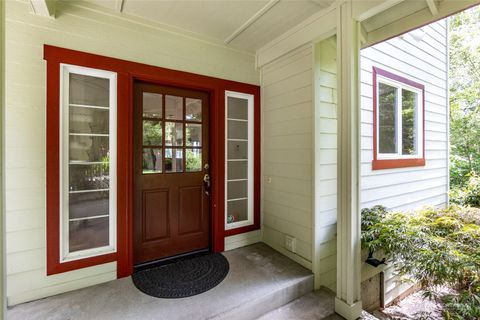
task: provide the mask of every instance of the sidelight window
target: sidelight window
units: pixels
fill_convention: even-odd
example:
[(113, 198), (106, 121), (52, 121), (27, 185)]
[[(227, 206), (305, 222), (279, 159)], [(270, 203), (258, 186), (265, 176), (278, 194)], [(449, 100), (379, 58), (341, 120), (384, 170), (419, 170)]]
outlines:
[(116, 73), (71, 65), (61, 64), (60, 141), (61, 150), (60, 157), (60, 177), (61, 195), (60, 199), (61, 217), (61, 238), (60, 253), (61, 261), (68, 261), (108, 253), (115, 252), (116, 183), (115, 179), (116, 153)]
[(225, 172), (226, 176), (225, 195), (225, 208), (226, 212), (225, 217), (226, 230), (246, 226), (253, 224), (253, 213), (254, 209), (253, 194), (253, 158), (254, 160), (253, 136), (254, 126), (253, 105), (254, 95), (228, 91), (226, 93), (226, 154), (225, 152), (226, 161)]

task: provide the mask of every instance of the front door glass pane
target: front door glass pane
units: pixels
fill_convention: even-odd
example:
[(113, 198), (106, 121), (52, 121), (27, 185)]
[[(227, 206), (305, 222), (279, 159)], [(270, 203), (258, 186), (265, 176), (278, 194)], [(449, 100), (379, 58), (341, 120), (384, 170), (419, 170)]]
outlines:
[(143, 145), (148, 146), (162, 146), (162, 137), (163, 133), (162, 128), (162, 123), (158, 121), (154, 120), (143, 120)]
[(163, 114), (163, 99), (162, 101), (163, 95), (155, 93), (143, 92), (143, 117), (146, 118), (162, 118)]
[(202, 171), (202, 151), (199, 147), (194, 149), (187, 149), (186, 152), (186, 171), (189, 172), (195, 172)]
[(166, 148), (165, 151), (165, 172), (183, 172), (183, 149), (176, 148), (174, 149), (170, 148)]
[(170, 122), (165, 122), (165, 145), (168, 146), (182, 146), (183, 144), (183, 125), (182, 123)]
[(198, 99), (186, 98), (186, 115), (185, 119), (188, 121), (196, 121), (201, 122), (202, 120), (202, 100)]
[(165, 111), (165, 118), (171, 120), (183, 120), (183, 99), (182, 97), (167, 95), (165, 97), (166, 110)]
[(186, 146), (199, 147), (202, 145), (202, 125), (200, 124), (191, 124), (187, 123), (186, 126)]

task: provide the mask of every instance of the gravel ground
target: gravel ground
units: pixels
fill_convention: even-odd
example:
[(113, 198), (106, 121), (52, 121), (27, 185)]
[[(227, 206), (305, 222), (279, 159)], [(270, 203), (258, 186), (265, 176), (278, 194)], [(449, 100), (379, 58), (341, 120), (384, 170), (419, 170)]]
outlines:
[[(382, 319), (409, 320), (429, 320), (444, 319), (442, 315), (442, 304), (435, 301), (423, 298), (424, 291), (420, 290), (408, 296), (396, 304), (390, 306), (381, 311), (376, 311), (373, 313), (377, 318)], [(451, 289), (446, 288), (442, 288), (438, 291), (443, 295), (451, 293)]]

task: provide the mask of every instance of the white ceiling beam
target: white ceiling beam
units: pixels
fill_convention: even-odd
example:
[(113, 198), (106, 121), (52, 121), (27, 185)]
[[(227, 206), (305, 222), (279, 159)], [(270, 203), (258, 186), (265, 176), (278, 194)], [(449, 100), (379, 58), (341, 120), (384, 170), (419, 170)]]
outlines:
[(55, 9), (56, 5), (55, 0), (30, 0), (30, 4), (33, 15), (34, 14), (39, 16), (46, 17), (54, 19), (55, 17)]
[(224, 44), (229, 44), (231, 42), (242, 33), (250, 26), (262, 16), (274, 7), (280, 0), (270, 0), (267, 4), (258, 11), (243, 24), (238, 28), (224, 40)]
[(438, 15), (438, 8), (436, 2), (433, 0), (426, 0), (427, 4), (432, 15), (434, 16)]
[(352, 0), (352, 14), (354, 18), (358, 21), (363, 21), (380, 13), (396, 5), (405, 0)]
[(360, 23), (359, 32), (360, 30), (360, 43), (363, 44), (367, 42), (368, 37), (368, 33), (362, 23)]
[[(437, 4), (438, 12), (437, 16), (432, 16), (429, 8), (427, 7), (421, 10), (402, 17), (398, 17), (398, 19), (391, 19), (392, 22), (384, 24), (383, 26), (375, 30), (368, 32), (368, 38), (366, 43), (361, 46), (367, 47), (386, 40), (436, 21), (476, 5), (480, 4), (480, 0), (445, 0)], [(373, 19), (382, 19), (382, 13), (376, 17), (371, 18)]]
[(125, 0), (116, 0), (115, 7), (116, 11), (119, 13), (121, 13), (123, 11), (124, 1)]
[(301, 46), (306, 44), (323, 40), (335, 35), (336, 26), (337, 20), (336, 3), (333, 3), (331, 6), (314, 14), (283, 34), (272, 40), (257, 51), (256, 56), (256, 64), (257, 68), (260, 68), (266, 64), (284, 55)]

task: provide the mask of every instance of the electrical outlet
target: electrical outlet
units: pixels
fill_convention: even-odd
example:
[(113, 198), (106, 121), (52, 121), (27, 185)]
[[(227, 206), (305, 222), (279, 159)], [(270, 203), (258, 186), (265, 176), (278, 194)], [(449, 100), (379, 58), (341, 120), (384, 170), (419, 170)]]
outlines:
[(296, 252), (296, 238), (295, 238), (291, 236), (286, 235), (285, 240), (285, 248), (290, 251), (294, 253)]

